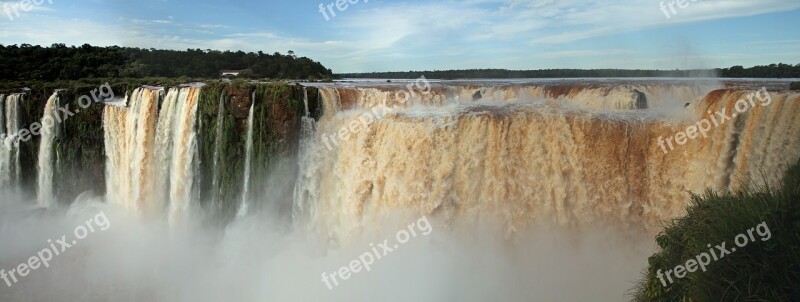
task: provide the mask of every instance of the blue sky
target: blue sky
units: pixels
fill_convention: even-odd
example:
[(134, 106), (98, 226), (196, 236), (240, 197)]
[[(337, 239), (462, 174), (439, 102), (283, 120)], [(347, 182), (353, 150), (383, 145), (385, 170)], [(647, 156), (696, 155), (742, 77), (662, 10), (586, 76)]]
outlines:
[[(728, 67), (734, 65), (749, 66), (781, 62), (793, 64), (800, 63), (800, 0), (696, 0), (683, 9), (674, 4), (675, 15), (668, 6), (671, 1), (664, 1), (669, 19), (660, 8), (661, 0), (501, 0), (423, 1), (353, 0), (343, 12), (333, 6), (336, 16), (327, 21), (319, 9), (320, 4), (328, 5), (334, 1), (304, 0), (267, 1), (211, 0), (178, 1), (172, 0), (52, 0), (52, 4), (45, 0), (42, 4), (18, 15), (0, 10), (0, 43), (49, 45), (53, 43), (111, 45), (151, 48), (185, 49), (189, 48), (275, 52), (295, 51), (296, 55), (312, 57), (337, 72), (391, 71), (482, 68), (530, 69), (553, 68), (595, 68), (662, 69)], [(0, 9), (18, 2), (3, 0)]]

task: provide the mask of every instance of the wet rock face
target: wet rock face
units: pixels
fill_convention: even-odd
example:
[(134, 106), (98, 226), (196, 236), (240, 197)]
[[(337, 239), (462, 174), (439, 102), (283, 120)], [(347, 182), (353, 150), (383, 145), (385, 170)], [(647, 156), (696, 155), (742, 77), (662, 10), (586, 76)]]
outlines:
[(252, 101), (252, 88), (246, 88), (226, 87), (226, 92), (230, 98), (229, 110), (234, 117), (239, 120), (243, 119), (247, 119)]
[(635, 99), (634, 106), (635, 104), (635, 109), (648, 109), (649, 106), (648, 106), (646, 94), (636, 89), (633, 89), (634, 99)]
[(482, 99), (482, 94), (480, 90), (474, 93), (472, 97), (473, 101), (477, 101), (481, 99)]

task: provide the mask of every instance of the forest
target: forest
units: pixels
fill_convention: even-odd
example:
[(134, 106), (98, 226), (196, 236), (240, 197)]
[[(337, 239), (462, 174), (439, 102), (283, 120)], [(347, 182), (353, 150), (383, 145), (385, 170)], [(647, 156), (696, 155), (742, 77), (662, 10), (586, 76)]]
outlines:
[(683, 70), (564, 69), (516, 70), (494, 69), (445, 70), (396, 72), (350, 73), (335, 74), (319, 62), (306, 57), (297, 57), (291, 49), (285, 54), (278, 53), (266, 54), (262, 51), (254, 52), (191, 49), (183, 50), (168, 50), (121, 47), (117, 46), (101, 47), (85, 44), (81, 46), (67, 46), (63, 44), (54, 44), (48, 47), (27, 44), (17, 45), (0, 45), (0, 81), (66, 81), (96, 78), (176, 78), (180, 77), (200, 79), (219, 78), (221, 70), (240, 70), (239, 78), (277, 80), (283, 79), (306, 80), (329, 80), (335, 78), (413, 79), (422, 74), (431, 79), (510, 78), (592, 78), (615, 77), (679, 77), (768, 78), (800, 78), (800, 64), (792, 65), (784, 63), (750, 67), (736, 66), (728, 68)]
[(161, 77), (220, 78), (220, 70), (241, 70), (240, 77), (258, 79), (300, 79), (307, 80), (330, 79), (333, 72), (318, 62), (306, 57), (297, 57), (291, 49), (286, 55), (280, 53), (266, 54), (260, 51), (256, 53), (251, 52), (190, 49), (183, 51), (134, 48), (117, 46), (99, 47), (86, 44), (78, 47), (55, 44), (45, 47), (26, 44), (18, 45), (0, 45), (0, 81), (23, 81), (30, 80), (41, 81), (74, 80), (86, 78), (132, 78)]

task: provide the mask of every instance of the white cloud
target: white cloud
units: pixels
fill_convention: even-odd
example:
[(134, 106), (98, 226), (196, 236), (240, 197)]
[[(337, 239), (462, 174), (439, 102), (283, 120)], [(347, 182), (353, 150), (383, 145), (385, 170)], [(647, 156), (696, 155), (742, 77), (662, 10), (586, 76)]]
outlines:
[(541, 53), (537, 55), (537, 57), (546, 59), (559, 58), (587, 57), (604, 56), (612, 56), (633, 54), (637, 52), (636, 51), (625, 49), (610, 49), (606, 50), (570, 50), (551, 52)]
[[(112, 45), (180, 49), (193, 48), (254, 51), (261, 50), (266, 52), (294, 50), (297, 54), (311, 57), (340, 72), (391, 69), (399, 64), (405, 69), (447, 66), (442, 68), (492, 67), (529, 68), (531, 58), (552, 59), (632, 55), (637, 51), (614, 46), (601, 50), (576, 47), (575, 42), (627, 32), (712, 20), (800, 9), (800, 0), (698, 0), (668, 20), (659, 8), (659, 1), (625, 0), (612, 1), (604, 0), (444, 0), (418, 3), (371, 2), (338, 14), (336, 18), (323, 24), (324, 28), (313, 33), (300, 34), (278, 24), (264, 28), (240, 28), (234, 19), (228, 23), (191, 24), (171, 16), (164, 18), (134, 18), (76, 19), (43, 10), (12, 21), (0, 15), (0, 37), (4, 44), (24, 43), (47, 45), (52, 43)], [(669, 60), (637, 58), (638, 62), (664, 62)], [(315, 11), (309, 10), (308, 18), (323, 18)], [(637, 62), (633, 60), (616, 60), (622, 62)]]

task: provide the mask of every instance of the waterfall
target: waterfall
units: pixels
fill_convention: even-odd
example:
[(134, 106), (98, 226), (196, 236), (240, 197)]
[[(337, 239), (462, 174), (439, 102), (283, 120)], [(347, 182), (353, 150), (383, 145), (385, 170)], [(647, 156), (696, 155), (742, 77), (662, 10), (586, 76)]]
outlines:
[(163, 191), (158, 186), (167, 180), (158, 177), (156, 170), (166, 164), (153, 157), (154, 151), (162, 151), (154, 146), (155, 126), (157, 117), (156, 112), (161, 95), (163, 91), (159, 89), (147, 88), (137, 88), (130, 95), (126, 95), (123, 107), (115, 104), (106, 105), (103, 119), (105, 143), (105, 149), (107, 158), (106, 169), (107, 199), (111, 202), (119, 204), (129, 210), (142, 214), (151, 214), (159, 209), (161, 199), (158, 193)]
[(248, 198), (250, 179), (253, 142), (254, 104), (255, 106), (255, 92), (253, 92), (251, 99), (251, 107), (249, 112), (247, 124), (248, 126), (246, 140), (246, 150), (244, 170), (243, 180), (242, 199), (237, 216), (241, 217), (247, 214), (249, 205), (248, 204)]
[[(666, 155), (659, 147), (658, 138), (671, 136), (709, 115), (705, 110), (720, 111), (724, 107), (733, 109), (738, 99), (746, 98), (744, 92), (710, 93), (703, 97), (705, 88), (688, 89), (685, 97), (668, 98), (655, 87), (627, 87), (609, 91), (606, 87), (574, 86), (536, 92), (537, 87), (510, 87), (506, 93), (485, 89), (481, 102), (471, 101), (475, 88), (456, 87), (446, 93), (435, 91), (395, 114), (384, 115), (365, 125), (360, 118), (387, 98), (384, 89), (350, 87), (346, 88), (320, 87), (324, 115), (317, 124), (304, 120), (299, 163), (300, 170), (295, 192), (294, 218), (335, 240), (398, 212), (413, 212), (414, 216), (436, 214), (446, 220), (492, 221), (504, 226), (510, 234), (533, 223), (551, 222), (572, 227), (594, 222), (605, 222), (658, 231), (661, 221), (683, 215), (691, 192), (700, 193), (708, 188), (735, 191), (741, 188), (737, 181), (761, 178), (760, 171), (773, 171), (778, 176), (800, 156), (800, 93), (772, 94), (773, 103), (768, 106), (758, 106), (708, 133), (709, 137), (695, 139)], [(647, 110), (633, 110), (636, 99), (633, 94), (620, 92), (634, 89), (644, 92), (649, 97)], [(353, 125), (360, 126), (328, 150), (323, 140)], [(682, 110), (680, 115), (657, 115), (652, 110), (674, 108)], [(537, 96), (532, 100), (519, 99), (519, 90)], [(685, 103), (696, 104), (684, 109)], [(435, 100), (441, 96), (448, 101)]]
[(223, 90), (220, 94), (216, 121), (215, 142), (213, 158), (212, 192), (212, 203), (213, 207), (218, 209), (222, 206), (218, 200), (218, 196), (220, 193), (220, 186), (219, 173), (220, 169), (219, 167), (220, 151), (222, 147), (222, 141), (225, 113), (224, 101), (225, 91)]
[(200, 87), (188, 86), (171, 89), (164, 96), (164, 89), (156, 87), (143, 87), (135, 89), (132, 94), (126, 97), (124, 107), (109, 104), (105, 107), (103, 120), (107, 161), (107, 193), (109, 201), (117, 203), (128, 209), (147, 217), (164, 215), (166, 211), (171, 223), (176, 223), (190, 208), (195, 189), (194, 185), (197, 165), (196, 116)]
[(308, 91), (307, 87), (303, 86), (303, 92), (304, 112), (306, 117), (310, 116), (308, 100)]
[(194, 187), (197, 150), (197, 136), (195, 127), (200, 88), (196, 87), (180, 87), (177, 109), (177, 114), (174, 126), (172, 164), (170, 175), (170, 201), (169, 220), (171, 224), (178, 223), (187, 213), (190, 208), (194, 194)]
[(158, 206), (163, 207), (167, 205), (169, 200), (170, 176), (172, 157), (173, 140), (175, 120), (179, 93), (179, 89), (170, 89), (165, 96), (159, 112), (159, 117), (156, 128), (156, 137), (155, 142), (156, 146), (154, 149), (157, 162), (164, 163), (159, 165), (156, 171), (156, 179), (161, 180), (156, 185), (156, 192), (160, 195), (156, 198), (165, 201)]
[(6, 127), (6, 116), (5, 95), (0, 93), (0, 190), (5, 190), (9, 187), (10, 177), (10, 149), (5, 146), (5, 141), (7, 136)]
[(41, 121), (41, 137), (38, 156), (38, 196), (37, 200), (40, 207), (49, 207), (53, 205), (54, 201), (53, 181), (54, 169), (53, 155), (54, 151), (53, 147), (55, 139), (60, 128), (57, 122), (63, 122), (58, 115), (57, 108), (60, 106), (58, 92), (56, 92), (47, 100)]
[(20, 176), (20, 163), (19, 144), (17, 134), (19, 131), (19, 104), (23, 98), (23, 94), (11, 94), (2, 98), (1, 96), (4, 112), (3, 123), (0, 128), (3, 128), (2, 145), (0, 148), (0, 189), (7, 190), (17, 190)]
[(319, 198), (317, 194), (318, 190), (316, 183), (319, 164), (323, 150), (320, 144), (316, 143), (317, 123), (310, 115), (308, 108), (308, 96), (306, 87), (304, 87), (304, 104), (306, 104), (306, 112), (305, 116), (301, 117), (301, 129), (298, 158), (298, 179), (295, 184), (294, 192), (293, 196), (294, 204), (292, 208), (292, 217), (293, 223), (297, 226), (303, 226), (311, 222), (308, 218), (315, 215), (314, 209), (310, 204)]

